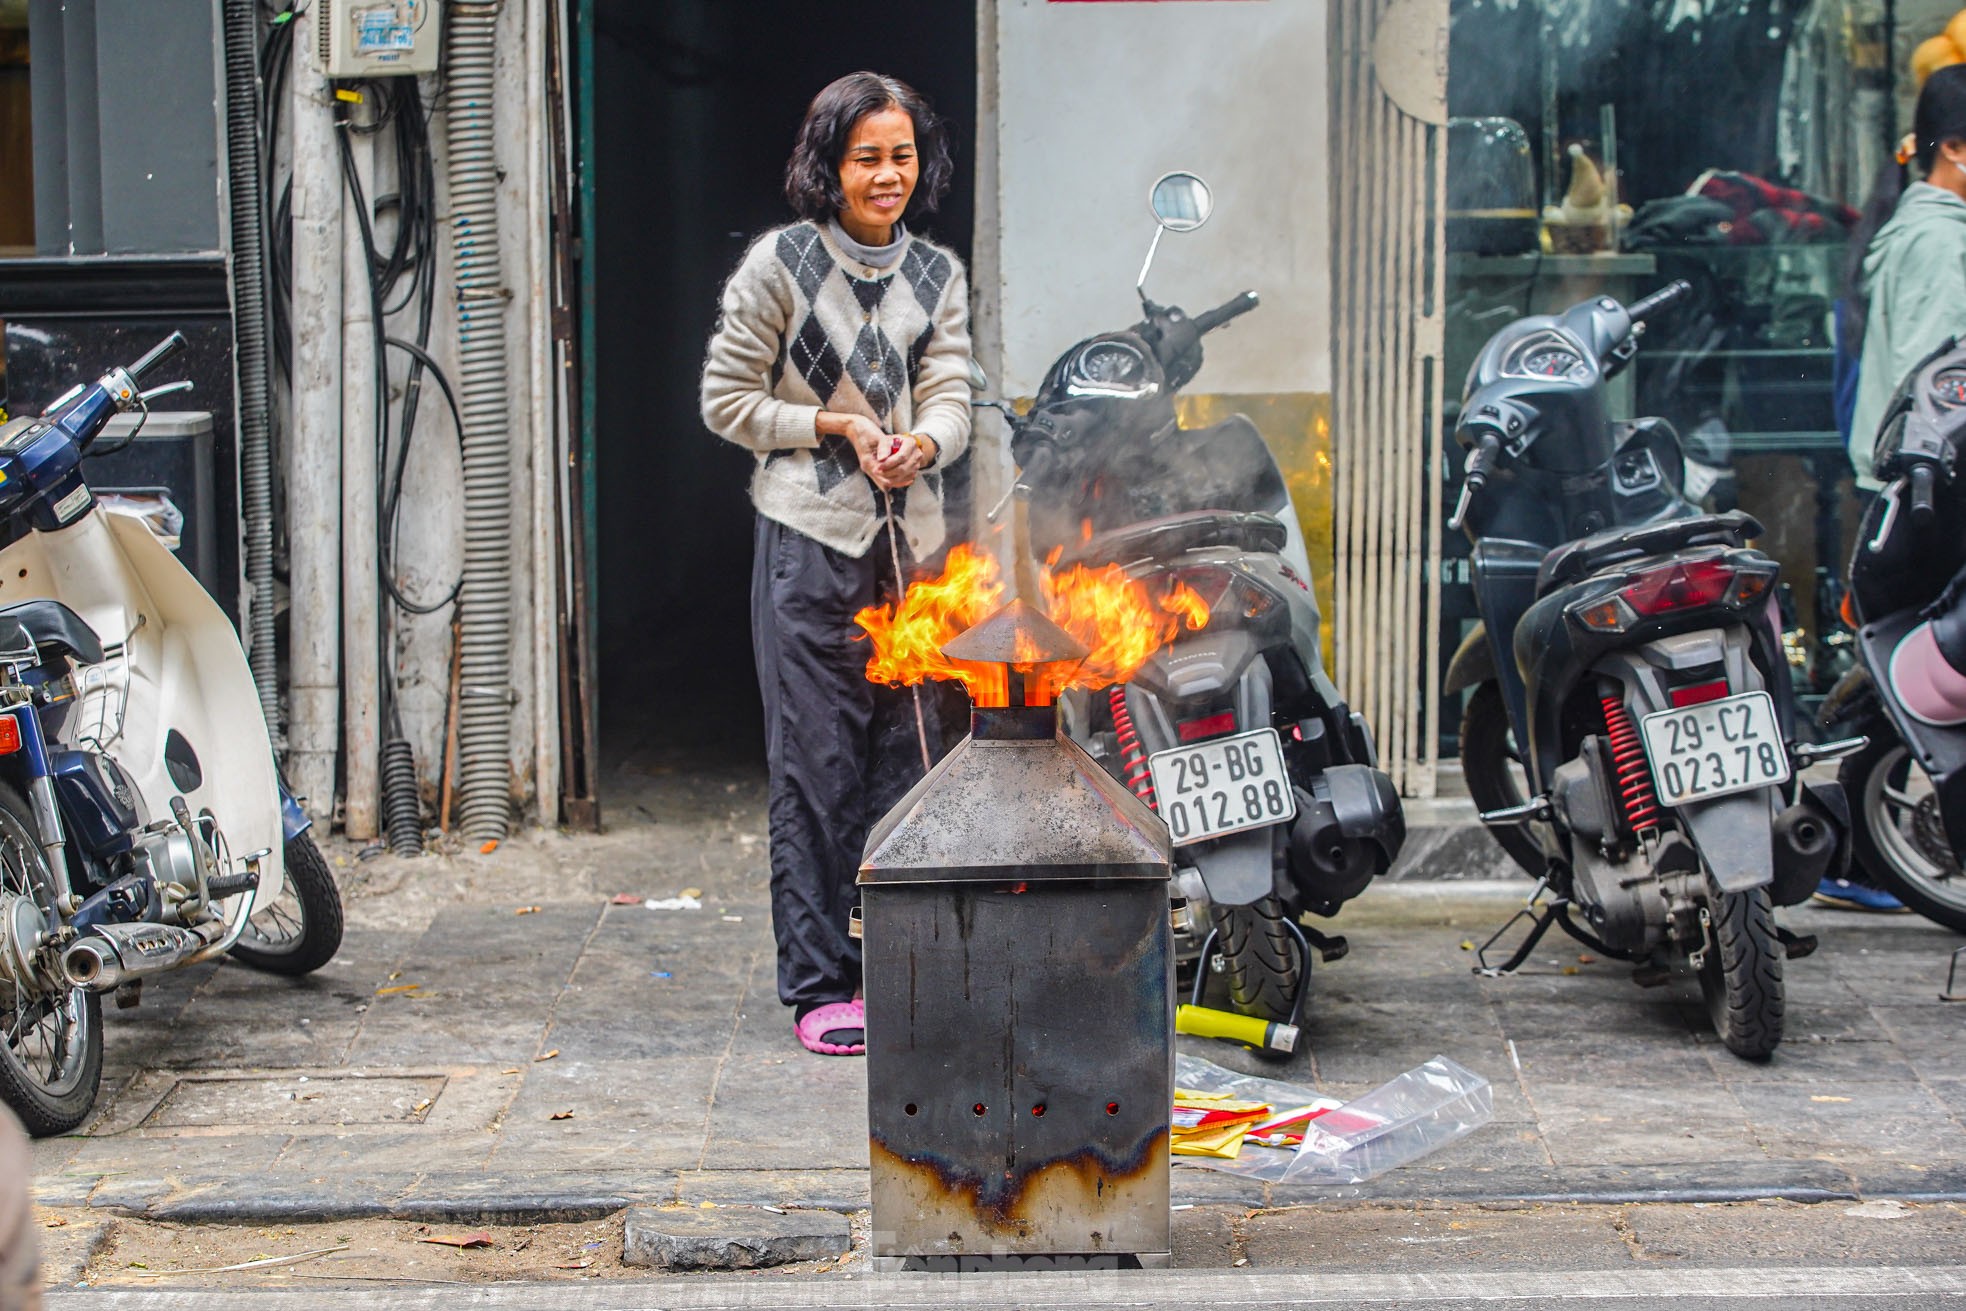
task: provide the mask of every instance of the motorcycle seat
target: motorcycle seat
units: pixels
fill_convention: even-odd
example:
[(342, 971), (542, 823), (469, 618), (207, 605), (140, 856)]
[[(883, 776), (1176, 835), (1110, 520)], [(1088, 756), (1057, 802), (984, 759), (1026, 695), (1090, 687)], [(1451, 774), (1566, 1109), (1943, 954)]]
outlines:
[(84, 664), (100, 663), (105, 657), (99, 637), (81, 618), (60, 602), (46, 599), (19, 603), (0, 608), (0, 658), (33, 654), (45, 661), (51, 654), (64, 656)]
[(1538, 572), (1536, 595), (1540, 597), (1613, 564), (1705, 545), (1740, 547), (1765, 531), (1759, 521), (1745, 512), (1733, 511), (1722, 514), (1690, 517), (1637, 526), (1608, 529), (1561, 545), (1547, 554)]
[(1284, 523), (1268, 514), (1204, 510), (1166, 516), (1103, 532), (1067, 549), (1060, 557), (1058, 566), (1124, 564), (1147, 559), (1167, 559), (1192, 550), (1222, 546), (1255, 554), (1280, 552), (1288, 539)]

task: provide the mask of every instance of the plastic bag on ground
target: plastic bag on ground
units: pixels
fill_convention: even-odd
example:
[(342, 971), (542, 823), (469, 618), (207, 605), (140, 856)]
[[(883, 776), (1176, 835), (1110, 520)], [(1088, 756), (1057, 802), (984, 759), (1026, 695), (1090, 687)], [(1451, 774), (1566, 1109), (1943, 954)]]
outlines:
[[(1438, 1056), (1310, 1122), (1301, 1147), (1278, 1149), (1247, 1143), (1236, 1159), (1180, 1157), (1179, 1161), (1265, 1181), (1328, 1185), (1358, 1184), (1425, 1156), (1489, 1122), (1494, 1114), (1489, 1080), (1446, 1057)], [(1175, 1086), (1284, 1107), (1299, 1106), (1318, 1100), (1315, 1090), (1282, 1081), (1241, 1074), (1196, 1057), (1178, 1054)]]

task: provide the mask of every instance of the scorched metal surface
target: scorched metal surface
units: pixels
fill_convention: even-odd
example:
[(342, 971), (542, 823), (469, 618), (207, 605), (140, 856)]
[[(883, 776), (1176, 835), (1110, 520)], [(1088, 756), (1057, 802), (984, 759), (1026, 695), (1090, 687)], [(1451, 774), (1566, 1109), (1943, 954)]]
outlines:
[[(1144, 1264), (1163, 1264), (1168, 1250), (1168, 1136), (1172, 1090), (1172, 947), (1168, 915), (1169, 837), (1159, 818), (1057, 730), (1051, 707), (977, 709), (967, 738), (880, 822), (869, 839), (862, 873), (874, 1257), (970, 1260), (1041, 1255), (1138, 1256)], [(1039, 615), (1019, 614), (1016, 625), (1048, 655), (1063, 635)]]

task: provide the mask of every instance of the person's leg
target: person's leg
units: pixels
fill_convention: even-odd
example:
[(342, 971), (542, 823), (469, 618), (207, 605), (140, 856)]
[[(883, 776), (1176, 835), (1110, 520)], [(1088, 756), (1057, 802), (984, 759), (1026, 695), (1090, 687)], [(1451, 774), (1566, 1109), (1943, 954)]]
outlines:
[[(850, 559), (778, 523), (760, 517), (753, 580), (753, 637), (767, 730), (771, 887), (780, 1001), (795, 1008), (799, 1020), (820, 1006), (851, 1001), (859, 987), (859, 945), (848, 934), (858, 866), (866, 739), (874, 689), (864, 676), (864, 651), (851, 641), (853, 615), (873, 598), (870, 561)], [(859, 1034), (828, 1035), (832, 1046), (857, 1046)]]

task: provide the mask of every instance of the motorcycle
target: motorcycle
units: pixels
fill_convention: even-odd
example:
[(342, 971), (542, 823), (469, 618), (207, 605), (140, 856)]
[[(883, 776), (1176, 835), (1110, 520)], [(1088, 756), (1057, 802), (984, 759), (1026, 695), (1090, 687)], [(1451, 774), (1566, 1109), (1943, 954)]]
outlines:
[[(1302, 1015), (1315, 948), (1326, 962), (1343, 956), (1346, 942), (1299, 923), (1306, 912), (1329, 917), (1390, 865), (1405, 838), (1402, 808), (1363, 718), (1349, 709), (1321, 665), (1318, 610), (1302, 535), (1282, 474), (1255, 424), (1240, 414), (1206, 427), (1182, 428), (1176, 418), (1175, 395), (1202, 367), (1202, 336), (1257, 306), (1254, 292), (1198, 316), (1148, 300), (1143, 287), (1162, 233), (1200, 227), (1212, 205), (1206, 185), (1191, 174), (1168, 174), (1151, 192), (1159, 227), (1138, 282), (1143, 321), (1076, 343), (1051, 366), (1028, 414), (1009, 414), (1034, 547), (1061, 567), (1118, 565), (1154, 590), (1185, 584), (1210, 604), (1209, 622), (1155, 652), (1126, 684), (1095, 693), (1074, 689), (1060, 698), (1061, 723), (1070, 736), (1158, 811), (1169, 827), (1176, 853), (1177, 957), (1222, 971), (1237, 1011), (1294, 1027)], [(1192, 998), (1199, 1005), (1208, 970), (1197, 969)]]
[(1860, 660), (1831, 691), (1821, 715), (1827, 725), (1868, 739), (1868, 747), (1844, 760), (1838, 776), (1851, 800), (1855, 858), (1867, 877), (1920, 914), (1955, 931), (1966, 932), (1966, 877), (1957, 854), (1966, 838), (1966, 677), (1966, 541), (1958, 527), (1966, 510), (1966, 489), (1958, 477), (1958, 452), (1966, 433), (1966, 350), (1948, 340), (1904, 378), (1880, 426), (1874, 467), (1887, 484), (1865, 511), (1850, 566), (1847, 597)]
[(338, 891), (300, 807), (280, 779), (248, 664), (225, 614), (142, 519), (101, 509), (88, 485), (82, 460), (113, 417), (190, 383), (141, 390), (142, 377), (186, 346), (175, 332), (141, 360), (71, 389), (42, 414), (0, 425), (0, 514), (11, 540), (0, 552), (0, 1028), (0, 1095), (36, 1137), (68, 1132), (82, 1124), (96, 1102), (103, 1058), (102, 995), (114, 992), (121, 1007), (137, 1004), (147, 978), (226, 955), (268, 973), (299, 976), (325, 965), (339, 947), (343, 925)]
[[(1481, 947), (1481, 971), (1496, 976), (1518, 968), (1553, 922), (1599, 955), (1633, 962), (1639, 984), (1662, 985), (1683, 967), (1695, 972), (1722, 1043), (1747, 1060), (1771, 1056), (1783, 1034), (1783, 962), (1806, 955), (1816, 944), (1776, 925), (1772, 908), (1799, 903), (1848, 859), (1849, 814), (1838, 786), (1800, 781), (1802, 767), (1861, 749), (1861, 740), (1806, 745), (1795, 742), (1793, 701), (1776, 604), (1777, 562), (1748, 545), (1763, 529), (1746, 513), (1702, 514), (1684, 497), (1678, 439), (1662, 420), (1615, 426), (1605, 418), (1603, 384), (1634, 360), (1646, 321), (1688, 290), (1679, 282), (1628, 307), (1607, 296), (1509, 324), (1488, 341), (1470, 371), (1454, 436), (1466, 453), (1463, 487), (1448, 526), (1468, 532), (1480, 625), (1451, 660), (1446, 690), (1471, 690), (1460, 740), (1465, 772), (1483, 820), (1542, 883), (1530, 904)], [(1531, 921), (1523, 942), (1499, 965), (1487, 955), (1525, 916)]]

